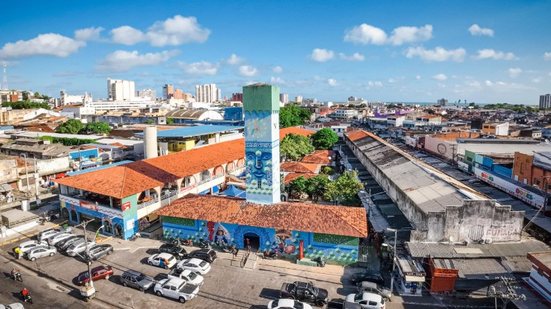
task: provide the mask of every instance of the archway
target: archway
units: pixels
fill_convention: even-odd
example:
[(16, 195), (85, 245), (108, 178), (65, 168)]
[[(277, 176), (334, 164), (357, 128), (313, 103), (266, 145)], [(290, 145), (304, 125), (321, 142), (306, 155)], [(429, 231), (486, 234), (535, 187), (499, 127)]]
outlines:
[(70, 216), (69, 220), (74, 223), (79, 223), (78, 216), (76, 210), (71, 210), (70, 212)]
[(123, 233), (123, 232), (122, 228), (120, 224), (115, 224), (114, 227), (114, 235), (118, 237), (122, 237)]
[(66, 207), (63, 207), (61, 210), (61, 217), (64, 219), (68, 219), (69, 217), (69, 212)]
[(244, 247), (245, 249), (249, 249), (254, 252), (258, 251), (258, 250), (260, 246), (260, 237), (255, 233), (245, 233), (243, 237), (243, 241)]

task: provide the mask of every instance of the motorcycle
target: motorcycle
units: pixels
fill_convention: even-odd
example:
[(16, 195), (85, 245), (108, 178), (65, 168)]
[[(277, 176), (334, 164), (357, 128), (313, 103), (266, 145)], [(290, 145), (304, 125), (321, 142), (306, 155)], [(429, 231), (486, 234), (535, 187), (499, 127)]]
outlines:
[(33, 304), (33, 302), (32, 298), (30, 294), (27, 294), (25, 297), (21, 292), (20, 295), (24, 302), (27, 303)]
[(187, 246), (193, 246), (193, 241), (190, 239), (186, 239), (182, 241), (182, 245)]
[(12, 278), (13, 280), (23, 282), (22, 276), (21, 273), (17, 272), (12, 274)]
[(271, 259), (273, 260), (277, 258), (277, 253), (274, 251), (269, 251), (267, 250), (263, 252), (263, 258), (266, 259)]
[(316, 262), (318, 267), (325, 267), (326, 263), (324, 259), (321, 257), (317, 257), (312, 259), (313, 262)]
[(199, 248), (206, 249), (212, 249), (211, 245), (208, 241), (204, 240), (200, 240), (199, 241), (198, 240), (196, 244)]

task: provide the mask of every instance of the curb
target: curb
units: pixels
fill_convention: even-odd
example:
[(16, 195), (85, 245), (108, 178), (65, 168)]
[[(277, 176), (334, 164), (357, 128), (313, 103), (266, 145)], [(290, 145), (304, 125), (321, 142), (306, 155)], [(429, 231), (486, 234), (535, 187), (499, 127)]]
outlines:
[[(26, 265), (13, 258), (7, 252), (7, 257), (5, 251), (0, 250), (1, 255), (5, 258), (13, 263), (17, 264), (19, 267), (36, 274), (41, 277), (43, 277), (53, 281), (71, 290), (75, 290), (74, 286), (65, 282), (64, 280), (54, 277), (42, 271), (32, 268), (30, 268)], [(116, 308), (124, 308), (117, 304), (113, 303), (107, 300), (102, 299), (97, 295), (90, 301), (98, 301), (106, 305)]]

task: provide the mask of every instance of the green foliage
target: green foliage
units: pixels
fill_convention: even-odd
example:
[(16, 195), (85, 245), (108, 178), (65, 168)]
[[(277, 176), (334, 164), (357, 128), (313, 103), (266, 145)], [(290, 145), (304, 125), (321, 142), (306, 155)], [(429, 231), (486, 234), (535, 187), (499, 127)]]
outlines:
[(43, 136), (38, 139), (49, 141), (51, 142), (49, 143), (60, 143), (66, 146), (78, 146), (78, 145), (94, 143), (96, 141), (92, 139), (88, 139), (68, 138), (63, 138), (48, 136)]
[(338, 203), (349, 204), (358, 204), (358, 199), (357, 194), (363, 187), (362, 183), (359, 180), (355, 171), (346, 171), (334, 181), (328, 184), (324, 193), (324, 199), (331, 201)]
[(154, 124), (155, 123), (154, 120), (150, 119), (148, 119), (143, 123), (148, 124)]
[(95, 134), (106, 134), (110, 133), (111, 129), (111, 128), (108, 123), (104, 122), (92, 122), (86, 124), (83, 129), (80, 133)]
[(328, 166), (323, 166), (321, 169), (321, 174), (327, 175), (331, 175), (335, 173), (334, 169), (332, 167)]
[(337, 235), (329, 234), (314, 233), (313, 238), (314, 242), (341, 245), (345, 245), (357, 247), (359, 244), (359, 238), (355, 237)]
[(293, 180), (289, 185), (289, 195), (291, 196), (295, 196), (295, 197), (299, 196), (303, 193), (305, 193), (307, 185), (307, 179), (301, 176)]
[(195, 225), (195, 220), (186, 218), (170, 217), (166, 216), (162, 216), (162, 222), (164, 223), (168, 223), (185, 226), (194, 227)]
[(10, 107), (13, 109), (36, 109), (41, 108), (46, 109), (50, 109), (50, 106), (46, 103), (40, 103), (28, 101), (26, 100), (27, 101), (8, 102), (4, 102), (2, 103), (2, 107)]
[(280, 121), (280, 127), (283, 128), (302, 125), (310, 119), (311, 113), (310, 111), (297, 105), (292, 104), (288, 104), (280, 109), (279, 117)]
[(72, 134), (77, 134), (83, 130), (85, 126), (84, 125), (80, 120), (76, 119), (69, 119), (69, 120), (57, 127), (56, 130), (57, 133)]
[(166, 121), (167, 125), (171, 125), (174, 124), (174, 119), (172, 118), (167, 118)]
[(337, 134), (332, 130), (328, 128), (323, 128), (311, 136), (312, 140), (312, 143), (316, 149), (330, 149), (338, 142), (339, 138)]
[(510, 110), (521, 113), (527, 112), (529, 113), (536, 112), (538, 109), (532, 106), (525, 105), (521, 104), (498, 103), (497, 103), (495, 104), (487, 104), (482, 107), (485, 109), (501, 109)]
[(311, 153), (315, 150), (313, 146), (308, 138), (300, 135), (288, 134), (282, 141), (280, 146), (280, 150), (283, 155), (287, 158), (294, 161), (298, 161), (299, 160), (306, 155)]
[(316, 202), (321, 198), (322, 198), (325, 192), (330, 181), (327, 176), (323, 175), (317, 175), (317, 176), (310, 178), (306, 180), (306, 185), (305, 192), (309, 195), (312, 200)]

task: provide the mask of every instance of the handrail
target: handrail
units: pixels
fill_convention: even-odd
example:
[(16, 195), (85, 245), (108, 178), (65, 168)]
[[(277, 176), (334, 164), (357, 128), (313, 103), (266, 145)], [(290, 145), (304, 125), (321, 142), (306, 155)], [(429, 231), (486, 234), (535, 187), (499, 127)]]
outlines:
[(247, 261), (251, 252), (250, 251), (246, 251), (248, 252), (242, 257), (240, 264), (240, 267), (243, 268), (244, 268)]

